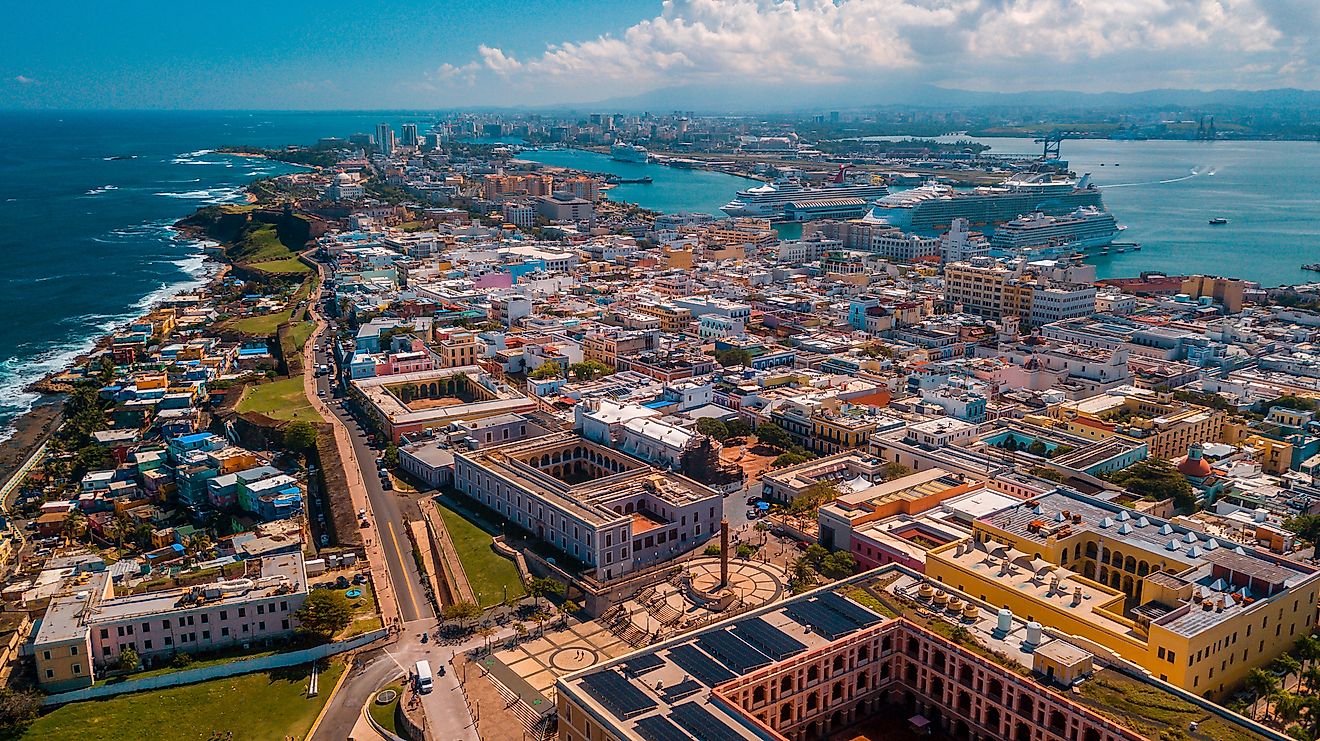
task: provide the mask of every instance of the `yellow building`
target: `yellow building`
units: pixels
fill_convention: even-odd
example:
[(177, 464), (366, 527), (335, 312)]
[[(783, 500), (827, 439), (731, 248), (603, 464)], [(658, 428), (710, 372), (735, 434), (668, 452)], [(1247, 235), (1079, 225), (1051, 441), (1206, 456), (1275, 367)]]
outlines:
[(668, 246), (664, 246), (661, 251), (661, 266), (667, 269), (674, 269), (691, 270), (694, 266), (694, 257), (692, 248), (689, 245), (682, 248), (675, 248)]
[(638, 303), (633, 308), (642, 313), (656, 317), (661, 320), (661, 331), (666, 332), (681, 332), (687, 329), (692, 320), (692, 316), (690, 310), (667, 304)]
[(1060, 402), (1048, 408), (1048, 418), (1035, 418), (1080, 437), (1097, 440), (1119, 437), (1147, 444), (1151, 456), (1168, 460), (1184, 456), (1192, 443), (1217, 442), (1222, 440), (1226, 418), (1224, 412), (1193, 404), (1169, 400), (1153, 391), (1129, 386), (1124, 386), (1099, 395), (1080, 400)]
[(1106, 649), (1185, 689), (1214, 699), (1235, 690), (1251, 669), (1268, 663), (1315, 627), (1317, 593), (1320, 589), (1320, 570), (1083, 495), (1058, 490), (974, 520), (972, 538), (936, 548), (926, 555), (927, 576), (1070, 636), (1072, 641), (1103, 653)]
[(1222, 306), (1227, 313), (1238, 313), (1242, 311), (1244, 301), (1245, 281), (1234, 279), (1205, 276), (1193, 276), (1183, 280), (1180, 291), (1193, 299), (1202, 298), (1209, 298), (1214, 302)]
[(434, 347), (440, 359), (440, 367), (445, 368), (459, 367), (476, 365), (482, 344), (478, 342), (476, 334), (471, 332), (452, 332), (438, 340)]

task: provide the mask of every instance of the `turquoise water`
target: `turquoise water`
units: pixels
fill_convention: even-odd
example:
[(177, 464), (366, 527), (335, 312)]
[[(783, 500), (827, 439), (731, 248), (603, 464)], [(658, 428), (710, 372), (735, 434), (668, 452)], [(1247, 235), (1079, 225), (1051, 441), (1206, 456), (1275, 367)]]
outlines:
[(682, 169), (654, 164), (618, 162), (603, 154), (575, 149), (557, 150), (529, 150), (519, 154), (520, 158), (555, 166), (616, 175), (625, 178), (648, 176), (654, 180), (652, 184), (621, 184), (607, 191), (610, 200), (635, 203), (645, 208), (667, 213), (690, 212), (710, 213), (723, 217), (719, 208), (733, 199), (736, 191), (759, 185), (757, 181), (716, 172)]
[[(1063, 142), (1063, 156), (1078, 173), (1090, 172), (1104, 192), (1104, 202), (1126, 229), (1119, 240), (1141, 242), (1142, 251), (1091, 257), (1100, 277), (1134, 276), (1143, 271), (1217, 274), (1250, 279), (1269, 286), (1315, 281), (1317, 274), (1299, 269), (1302, 263), (1320, 262), (1320, 142), (1215, 142), (1070, 140)], [(616, 162), (604, 155), (576, 150), (529, 151), (520, 156), (548, 164), (629, 177), (652, 176), (653, 185), (622, 185), (609, 191), (610, 199), (628, 201), (665, 212), (696, 211), (719, 214), (718, 208), (751, 183), (747, 180), (719, 173), (683, 170), (658, 165)], [(1041, 146), (1028, 139), (983, 139), (995, 154), (1037, 154)], [(800, 234), (800, 225), (783, 225), (780, 235), (788, 239)], [(1211, 226), (1207, 221), (1216, 215), (1230, 219), (1228, 226)]]
[[(1244, 278), (1269, 286), (1315, 281), (1320, 275), (1300, 269), (1300, 265), (1320, 261), (1320, 142), (1232, 142), (1065, 140), (1062, 145), (1062, 156), (1078, 174), (1088, 172), (1102, 189), (1105, 204), (1126, 229), (1120, 240), (1142, 243), (1143, 251), (1092, 257), (1100, 277), (1134, 276), (1150, 269), (1176, 274), (1205, 273)], [(1041, 146), (1027, 139), (981, 139), (996, 153), (1037, 154)], [(1207, 220), (1221, 215), (1231, 223), (1213, 227)]]

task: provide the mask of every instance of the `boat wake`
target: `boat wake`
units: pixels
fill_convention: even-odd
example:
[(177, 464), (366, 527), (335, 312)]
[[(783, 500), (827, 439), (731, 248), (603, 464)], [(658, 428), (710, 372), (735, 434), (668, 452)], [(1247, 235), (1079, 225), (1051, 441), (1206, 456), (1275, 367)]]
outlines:
[(95, 196), (117, 190), (119, 188), (114, 185), (106, 185), (95, 188), (93, 188), (85, 192), (84, 196)]
[(1103, 189), (1169, 184), (1181, 182), (1202, 176), (1212, 176), (1217, 172), (1217, 168), (1211, 167), (1205, 168), (1192, 168), (1188, 174), (1178, 177), (1149, 181), (1100, 185), (1099, 187)]
[(243, 200), (243, 188), (236, 186), (220, 186), (216, 187), (187, 191), (173, 192), (167, 191), (155, 192), (156, 196), (185, 200), (198, 201), (207, 205), (214, 205), (239, 202)]

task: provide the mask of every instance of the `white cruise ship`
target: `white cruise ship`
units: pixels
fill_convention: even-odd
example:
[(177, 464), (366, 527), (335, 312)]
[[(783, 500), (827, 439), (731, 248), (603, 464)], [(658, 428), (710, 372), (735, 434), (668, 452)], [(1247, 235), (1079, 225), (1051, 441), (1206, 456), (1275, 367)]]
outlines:
[(618, 142), (612, 145), (610, 152), (611, 159), (624, 162), (647, 163), (649, 153), (647, 149), (639, 145)]
[(888, 223), (906, 231), (927, 235), (938, 235), (948, 230), (954, 218), (966, 218), (972, 228), (985, 232), (993, 231), (997, 226), (1024, 214), (1039, 212), (1053, 216), (1063, 216), (1083, 206), (1103, 208), (1099, 189), (1089, 183), (1089, 175), (1077, 180), (1052, 178), (1041, 174), (1023, 173), (998, 186), (979, 187), (969, 191), (959, 191), (945, 185), (931, 184), (893, 194), (880, 200), (866, 217), (868, 221)]
[(1121, 231), (1114, 218), (1107, 210), (1089, 206), (1079, 208), (1065, 215), (1053, 216), (1038, 212), (1008, 221), (998, 226), (991, 240), (992, 247), (1008, 251), (1048, 248), (1064, 248), (1075, 252), (1110, 244)]
[(849, 182), (832, 182), (820, 187), (805, 186), (797, 179), (778, 179), (773, 182), (738, 192), (735, 198), (720, 209), (729, 216), (783, 219), (786, 205), (795, 202), (817, 201), (824, 199), (859, 199), (871, 200), (886, 196), (889, 192), (887, 186), (880, 184)]

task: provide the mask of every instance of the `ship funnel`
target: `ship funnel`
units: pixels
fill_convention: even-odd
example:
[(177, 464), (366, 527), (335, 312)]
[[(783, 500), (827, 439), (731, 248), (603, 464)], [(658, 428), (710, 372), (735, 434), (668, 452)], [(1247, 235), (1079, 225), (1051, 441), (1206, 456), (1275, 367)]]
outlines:
[(1084, 189), (1090, 186), (1091, 173), (1085, 173), (1082, 178), (1078, 181), (1077, 185), (1077, 189)]

